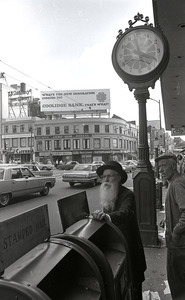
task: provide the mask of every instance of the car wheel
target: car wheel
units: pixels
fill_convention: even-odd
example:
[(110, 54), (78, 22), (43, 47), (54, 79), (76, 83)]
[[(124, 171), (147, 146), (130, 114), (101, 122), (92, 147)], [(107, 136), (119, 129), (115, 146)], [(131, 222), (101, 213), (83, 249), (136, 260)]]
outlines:
[(11, 195), (7, 193), (8, 194), (2, 194), (0, 197), (0, 206), (3, 206), (1, 207), (8, 205), (9, 204), (11, 199)]
[(69, 184), (72, 188), (74, 185), (74, 183), (73, 182), (69, 182)]
[(93, 179), (92, 186), (95, 187), (96, 186), (97, 182), (96, 178), (94, 181)]
[(47, 196), (49, 194), (49, 190), (50, 188), (49, 184), (46, 184), (44, 188), (40, 193), (41, 196)]

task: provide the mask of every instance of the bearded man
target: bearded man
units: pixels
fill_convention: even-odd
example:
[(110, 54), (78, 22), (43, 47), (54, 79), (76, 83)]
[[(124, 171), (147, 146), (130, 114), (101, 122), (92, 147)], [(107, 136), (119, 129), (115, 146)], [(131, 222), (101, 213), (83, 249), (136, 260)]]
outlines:
[(102, 180), (100, 188), (100, 202), (102, 206), (102, 210), (97, 210), (92, 214), (93, 218), (99, 221), (104, 221), (111, 222), (117, 226), (121, 231), (125, 238), (127, 242), (129, 254), (131, 262), (131, 272), (132, 282), (134, 293), (134, 300), (142, 300), (142, 283), (144, 280), (144, 273), (146, 269), (146, 264), (144, 252), (137, 221), (136, 212), (136, 207), (134, 193), (129, 189), (122, 185), (127, 181), (127, 174), (119, 163), (115, 161), (110, 161), (97, 169), (97, 173)]

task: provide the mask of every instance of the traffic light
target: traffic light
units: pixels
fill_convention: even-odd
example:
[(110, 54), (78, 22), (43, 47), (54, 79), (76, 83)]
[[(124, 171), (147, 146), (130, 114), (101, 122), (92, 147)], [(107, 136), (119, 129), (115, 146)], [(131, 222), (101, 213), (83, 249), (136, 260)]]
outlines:
[(7, 150), (7, 144), (8, 143), (4, 142), (4, 150)]

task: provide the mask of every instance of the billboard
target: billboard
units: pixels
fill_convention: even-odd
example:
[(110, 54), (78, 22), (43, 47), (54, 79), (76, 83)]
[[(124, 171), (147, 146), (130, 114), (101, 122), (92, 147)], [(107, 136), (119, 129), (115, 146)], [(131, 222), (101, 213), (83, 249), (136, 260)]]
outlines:
[(110, 89), (94, 89), (92, 90), (80, 90), (58, 91), (42, 91), (40, 96), (41, 102), (41, 111), (44, 112), (79, 112), (88, 111), (86, 112), (101, 110), (106, 110), (110, 109)]

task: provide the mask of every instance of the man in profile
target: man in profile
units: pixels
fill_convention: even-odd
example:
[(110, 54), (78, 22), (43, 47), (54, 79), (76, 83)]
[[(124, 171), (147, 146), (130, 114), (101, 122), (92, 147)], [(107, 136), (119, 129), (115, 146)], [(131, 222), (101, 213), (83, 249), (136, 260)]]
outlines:
[(125, 238), (128, 246), (129, 255), (131, 262), (131, 271), (132, 283), (134, 292), (134, 296), (133, 300), (142, 300), (142, 283), (144, 280), (144, 273), (146, 269), (146, 265), (144, 252), (137, 221), (136, 212), (136, 207), (134, 193), (129, 189), (122, 185), (127, 181), (127, 174), (119, 163), (115, 161), (109, 161), (109, 162), (101, 166), (97, 169), (97, 173), (102, 180), (100, 188), (100, 202), (102, 206), (102, 210), (97, 210), (92, 214), (94, 219), (101, 221), (111, 222), (117, 226), (121, 231)]

